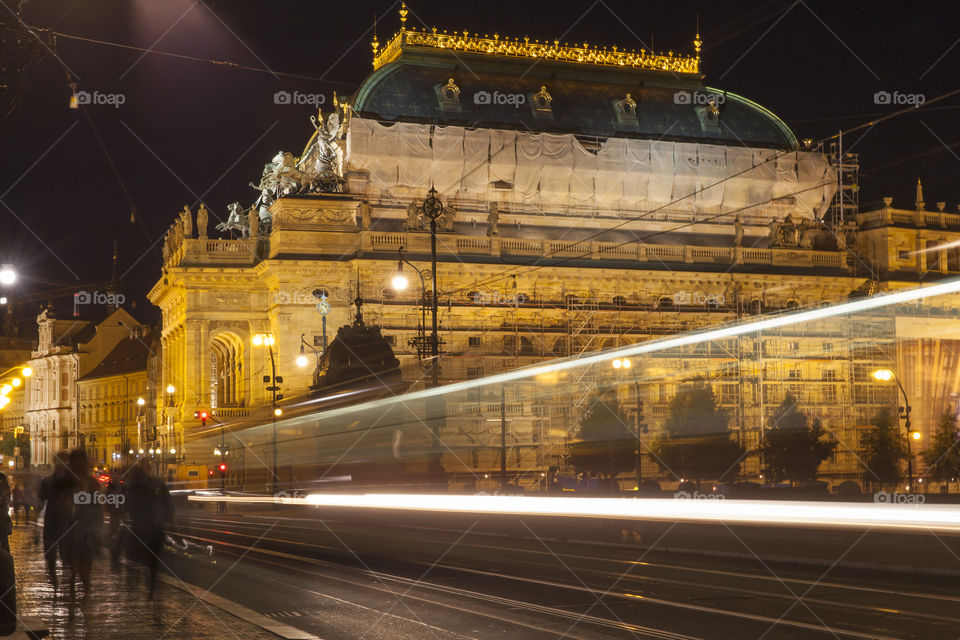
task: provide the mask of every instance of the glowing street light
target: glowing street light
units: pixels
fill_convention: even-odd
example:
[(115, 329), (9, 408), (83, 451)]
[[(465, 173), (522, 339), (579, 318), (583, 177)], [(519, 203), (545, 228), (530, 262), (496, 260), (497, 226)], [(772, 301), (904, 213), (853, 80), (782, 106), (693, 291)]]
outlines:
[(12, 285), (17, 279), (17, 274), (12, 265), (8, 264), (0, 265), (0, 284), (5, 285)]
[(31, 367), (27, 366), (21, 369), (21, 374), (25, 377), (31, 377), (33, 373), (33, 371)]
[(632, 365), (631, 361), (627, 358), (620, 358), (613, 360), (612, 364), (613, 368), (618, 369), (622, 369), (620, 368), (626, 369), (630, 368)]
[(145, 399), (142, 397), (138, 397), (137, 401), (137, 405), (141, 407), (143, 407), (146, 403)]
[(168, 384), (166, 388), (166, 393), (171, 395), (175, 393), (176, 389), (174, 385), (172, 384)]
[[(913, 456), (911, 448), (911, 440), (919, 440), (921, 436), (920, 432), (912, 429), (910, 419), (911, 407), (905, 390), (900, 380), (892, 370), (888, 369), (878, 369), (872, 374), (875, 379), (879, 381), (895, 381), (903, 397), (904, 401), (903, 414), (905, 419), (904, 426), (907, 433), (907, 442), (908, 482), (907, 489), (909, 493), (914, 493), (913, 468)], [(898, 424), (900, 415), (898, 411)]]
[(297, 366), (302, 368), (307, 366), (308, 362), (308, 359), (302, 351), (296, 358), (296, 362)]

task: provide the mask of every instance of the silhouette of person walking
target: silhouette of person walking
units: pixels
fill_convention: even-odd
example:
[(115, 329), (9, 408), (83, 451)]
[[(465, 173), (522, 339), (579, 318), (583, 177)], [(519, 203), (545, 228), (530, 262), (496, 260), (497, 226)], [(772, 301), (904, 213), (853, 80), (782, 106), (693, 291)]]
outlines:
[(71, 524), (72, 502), (72, 494), (66, 466), (67, 453), (59, 450), (54, 457), (54, 472), (42, 479), (38, 496), (43, 507), (43, 549), (47, 567), (48, 577), (54, 589), (58, 588), (57, 565), (57, 556), (59, 551), (61, 558), (61, 562), (65, 560), (61, 546), (64, 536)]
[(93, 559), (99, 548), (103, 520), (102, 507), (99, 499), (99, 485), (90, 472), (88, 456), (84, 450), (76, 449), (70, 452), (68, 462), (68, 478), (72, 500), (69, 528), (64, 536), (67, 553), (62, 555), (70, 569), (70, 592), (71, 602), (75, 597), (76, 582), (78, 577), (83, 587), (83, 597), (87, 598), (90, 593), (90, 579)]
[(169, 492), (166, 486), (159, 478), (155, 477), (144, 463), (138, 462), (131, 470), (128, 476), (125, 507), (130, 519), (131, 547), (131, 558), (149, 567), (149, 588), (151, 598), (154, 593), (156, 580), (165, 538), (166, 525), (172, 519), (173, 509)]

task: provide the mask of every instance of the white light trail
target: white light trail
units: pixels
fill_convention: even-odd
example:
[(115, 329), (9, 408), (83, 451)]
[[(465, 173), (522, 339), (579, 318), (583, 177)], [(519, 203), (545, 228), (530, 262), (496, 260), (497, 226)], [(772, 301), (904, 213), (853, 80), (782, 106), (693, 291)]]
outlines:
[(328, 418), (385, 407), (400, 402), (411, 402), (492, 385), (502, 384), (601, 363), (606, 364), (614, 359), (641, 355), (726, 338), (755, 333), (816, 320), (853, 314), (932, 297), (960, 292), (960, 278), (954, 278), (937, 284), (883, 294), (840, 304), (780, 315), (760, 320), (686, 333), (673, 337), (650, 341), (606, 351), (594, 352), (587, 356), (567, 358), (478, 378), (334, 409), (313, 415), (293, 418), (293, 422), (319, 418)]
[(286, 504), (324, 507), (521, 516), (542, 516), (666, 521), (677, 522), (743, 524), (778, 526), (807, 526), (863, 529), (960, 531), (960, 506), (915, 504), (806, 502), (774, 500), (666, 499), (578, 498), (412, 494), (312, 494), (303, 498), (262, 496), (216, 496), (207, 494), (188, 497), (190, 501)]

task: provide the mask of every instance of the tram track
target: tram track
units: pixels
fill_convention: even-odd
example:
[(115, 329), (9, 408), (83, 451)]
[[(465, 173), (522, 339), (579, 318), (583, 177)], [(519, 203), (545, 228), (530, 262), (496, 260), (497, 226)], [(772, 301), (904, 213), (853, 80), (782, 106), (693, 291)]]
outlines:
[[(544, 557), (555, 555), (559, 560), (603, 563), (618, 570), (578, 566), (576, 571), (595, 585), (601, 577), (605, 583), (623, 578), (630, 588), (605, 590), (588, 584), (562, 583), (533, 575), (556, 566), (522, 557), (512, 557), (514, 573), (463, 566), (448, 559), (436, 564), (410, 558), (403, 562), (495, 582), (508, 582), (539, 591), (563, 590), (594, 599), (614, 600), (675, 609), (678, 613), (734, 619), (740, 622), (788, 627), (800, 632), (859, 638), (895, 637), (884, 634), (885, 622), (894, 611), (899, 616), (934, 625), (955, 628), (960, 625), (960, 618), (912, 610), (902, 601), (912, 598), (934, 602), (960, 602), (960, 598), (942, 594), (892, 590), (841, 583), (713, 569), (705, 569), (673, 564), (632, 561), (567, 552), (523, 549), (523, 554)], [(353, 554), (345, 548), (296, 538), (324, 533), (305, 519), (277, 524), (272, 536), (262, 538), (254, 552), (261, 558), (270, 556), (273, 563), (307, 562), (315, 568), (345, 567), (344, 563), (318, 559), (316, 554)], [(191, 535), (196, 542), (215, 545), (231, 554), (248, 549), (263, 531), (264, 524), (250, 520), (194, 517), (190, 521)], [(579, 620), (581, 614), (532, 602), (479, 591), (417, 581), (416, 586), (421, 591), (441, 591), (447, 595), (560, 618)], [(820, 613), (830, 609), (833, 615), (823, 617), (845, 619), (851, 610), (874, 620), (866, 624), (846, 620), (842, 626), (819, 621), (816, 613), (804, 620), (799, 616), (783, 617), (736, 609), (730, 606), (779, 601), (778, 609), (784, 609), (801, 596), (808, 607), (815, 605)], [(854, 602), (841, 602), (804, 593), (815, 588), (856, 595), (882, 596), (899, 602), (896, 607)], [(582, 618), (589, 624), (637, 633), (660, 633), (664, 631), (595, 615)], [(690, 573), (701, 580), (632, 575), (619, 569), (627, 564), (652, 569)], [(713, 591), (698, 597), (659, 597), (650, 593), (664, 587)], [(463, 548), (496, 554), (516, 551), (501, 545), (481, 544), (473, 540), (464, 540), (457, 545)], [(371, 577), (411, 587), (410, 579), (395, 574), (353, 567)], [(702, 576), (759, 582), (752, 588), (703, 583)], [(768, 590), (772, 580), (790, 586), (779, 594)], [(602, 613), (605, 605), (595, 604), (590, 613)], [(795, 609), (799, 615), (806, 609), (798, 605)], [(280, 552), (272, 546), (283, 546), (288, 549)], [(429, 545), (433, 540), (420, 540)]]

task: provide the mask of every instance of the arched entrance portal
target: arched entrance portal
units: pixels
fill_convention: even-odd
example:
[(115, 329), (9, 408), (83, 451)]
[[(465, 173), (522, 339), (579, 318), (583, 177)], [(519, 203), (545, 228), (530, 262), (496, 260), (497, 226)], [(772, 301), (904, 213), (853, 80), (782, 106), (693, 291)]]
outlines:
[(215, 336), (211, 341), (209, 365), (211, 369), (210, 408), (225, 407), (245, 407), (244, 362), (243, 342), (236, 334), (225, 332)]

